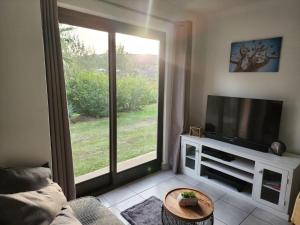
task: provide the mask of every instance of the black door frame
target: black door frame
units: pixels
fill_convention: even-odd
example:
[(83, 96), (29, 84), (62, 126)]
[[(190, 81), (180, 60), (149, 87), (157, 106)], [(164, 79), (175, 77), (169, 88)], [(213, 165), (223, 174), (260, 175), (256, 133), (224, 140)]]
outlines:
[[(110, 133), (110, 147), (109, 151), (110, 159), (110, 173), (76, 184), (76, 188), (77, 196), (82, 196), (88, 194), (92, 194), (96, 195), (124, 184), (153, 172), (157, 171), (161, 169), (163, 141), (163, 121), (164, 99), (164, 90), (165, 56), (165, 48), (166, 34), (163, 32), (145, 28), (96, 16), (60, 7), (59, 6), (58, 11), (59, 22), (66, 24), (88, 28), (106, 32), (108, 32), (109, 38), (108, 44), (109, 65), (109, 101)], [(116, 51), (115, 34), (117, 33), (121, 33), (159, 40), (160, 42), (159, 67), (159, 82), (158, 105), (157, 132), (157, 157), (156, 159), (117, 173), (117, 122), (116, 97)]]

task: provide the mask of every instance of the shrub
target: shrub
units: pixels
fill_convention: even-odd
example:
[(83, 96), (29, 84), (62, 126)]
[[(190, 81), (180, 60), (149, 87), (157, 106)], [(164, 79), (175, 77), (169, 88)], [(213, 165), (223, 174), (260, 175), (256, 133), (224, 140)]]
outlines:
[[(108, 86), (108, 75), (94, 72), (88, 72), (84, 71), (70, 77), (66, 82), (68, 103), (71, 109), (72, 113), (78, 113), (86, 116), (97, 117), (103, 117), (108, 116)], [(142, 76), (134, 75), (124, 75), (117, 78), (117, 110), (120, 112), (141, 110), (146, 105), (153, 103), (157, 101), (157, 90), (154, 82)]]
[(87, 116), (98, 117), (103, 117), (108, 115), (108, 79), (107, 75), (103, 74), (96, 73), (90, 72), (81, 72), (69, 78), (67, 82), (67, 96), (69, 104), (73, 106), (73, 111)]
[(149, 85), (149, 81), (145, 78), (141, 76), (135, 75), (125, 75), (127, 76), (122, 76), (118, 78), (117, 85), (117, 105), (118, 111), (132, 111), (141, 110), (144, 106), (154, 102), (156, 99), (155, 95), (157, 95), (155, 91), (151, 90), (151, 85)]

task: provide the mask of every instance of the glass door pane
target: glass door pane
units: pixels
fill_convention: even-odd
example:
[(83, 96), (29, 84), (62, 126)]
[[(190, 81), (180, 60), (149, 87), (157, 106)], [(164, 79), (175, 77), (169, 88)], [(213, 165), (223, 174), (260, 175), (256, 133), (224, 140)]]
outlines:
[(195, 168), (196, 162), (195, 164), (196, 158), (196, 147), (192, 145), (186, 144), (186, 149), (185, 162), (185, 166), (193, 170), (195, 170)]
[(267, 201), (275, 204), (279, 204), (280, 195), (281, 189), (282, 178), (282, 174), (272, 171), (265, 169), (263, 171), (262, 185), (261, 190), (261, 194), (260, 198)]
[(131, 35), (116, 33), (116, 54), (117, 112), (117, 171), (119, 172), (156, 159), (157, 157), (157, 130), (158, 108), (158, 89), (159, 67), (159, 54), (160, 42), (157, 40), (149, 39)]
[(63, 57), (64, 71), (68, 105), (72, 149), (75, 179), (77, 183), (109, 172), (109, 88), (108, 65), (108, 33), (96, 30), (75, 26), (60, 24), (60, 33)]

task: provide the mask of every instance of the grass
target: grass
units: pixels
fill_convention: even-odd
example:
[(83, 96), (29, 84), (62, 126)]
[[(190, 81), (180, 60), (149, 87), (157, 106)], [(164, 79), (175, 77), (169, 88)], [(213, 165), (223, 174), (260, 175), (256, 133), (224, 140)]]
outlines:
[[(70, 124), (74, 169), (75, 176), (79, 176), (109, 166), (109, 121), (107, 117), (90, 121), (78, 122), (74, 124)], [(117, 158), (118, 162), (133, 158), (155, 150), (156, 149), (157, 119), (157, 104), (145, 106), (143, 110), (134, 112), (118, 113), (117, 122)]]

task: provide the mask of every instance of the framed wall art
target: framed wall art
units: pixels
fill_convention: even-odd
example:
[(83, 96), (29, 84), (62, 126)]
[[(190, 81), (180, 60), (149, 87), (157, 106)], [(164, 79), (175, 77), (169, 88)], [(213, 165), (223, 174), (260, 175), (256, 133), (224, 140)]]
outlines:
[(237, 42), (233, 42), (231, 45), (229, 72), (278, 72), (279, 70), (280, 55), (281, 51), (282, 37), (277, 37), (273, 38)]

